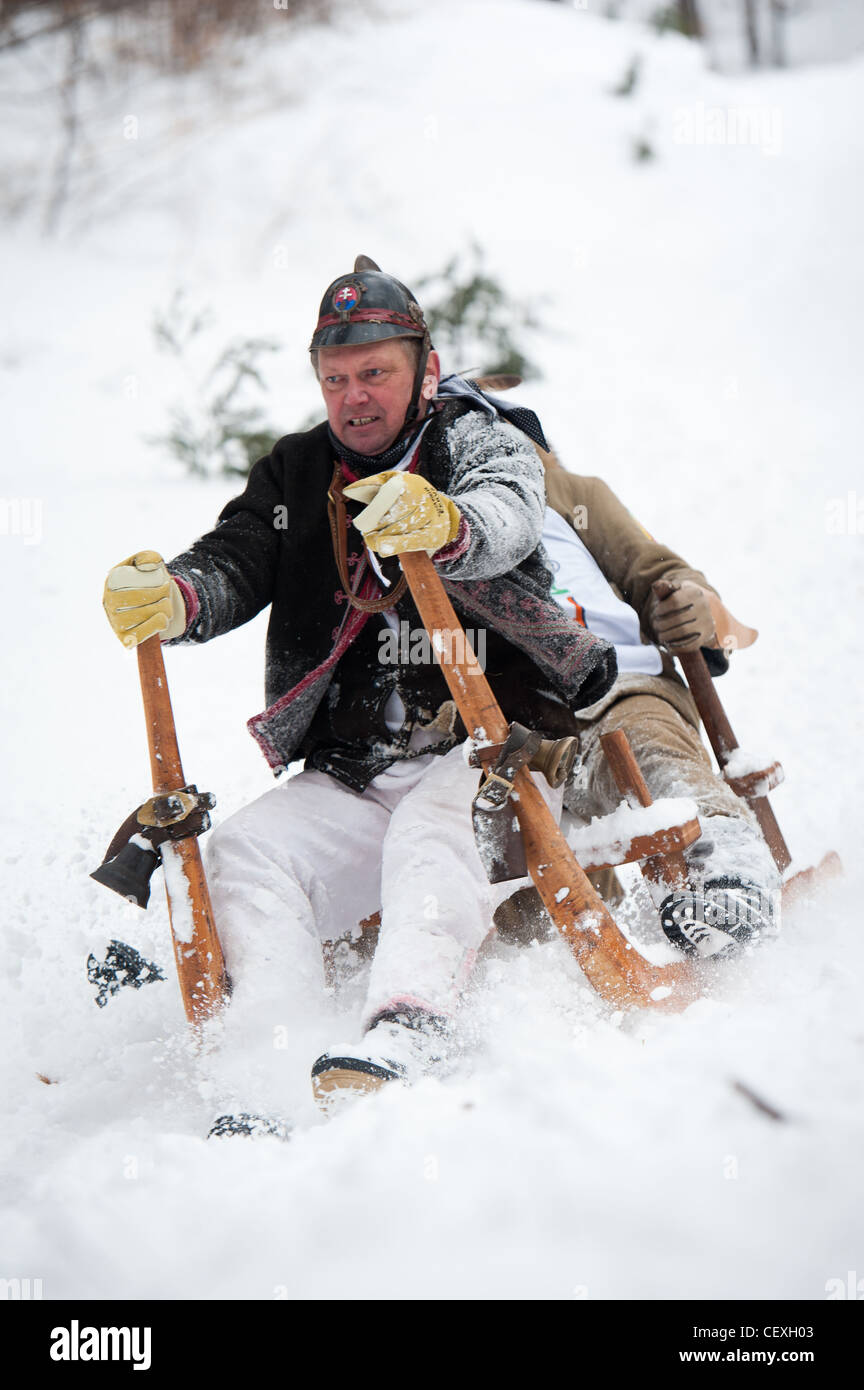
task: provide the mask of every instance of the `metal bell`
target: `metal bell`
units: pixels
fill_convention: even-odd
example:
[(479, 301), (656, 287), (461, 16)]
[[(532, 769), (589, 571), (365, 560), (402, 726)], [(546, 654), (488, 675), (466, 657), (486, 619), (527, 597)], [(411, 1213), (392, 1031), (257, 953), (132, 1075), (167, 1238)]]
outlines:
[(124, 844), (114, 857), (103, 862), (89, 877), (110, 888), (139, 907), (146, 908), (150, 893), (150, 880), (154, 871), (160, 862), (160, 855), (155, 849), (147, 848), (130, 840)]

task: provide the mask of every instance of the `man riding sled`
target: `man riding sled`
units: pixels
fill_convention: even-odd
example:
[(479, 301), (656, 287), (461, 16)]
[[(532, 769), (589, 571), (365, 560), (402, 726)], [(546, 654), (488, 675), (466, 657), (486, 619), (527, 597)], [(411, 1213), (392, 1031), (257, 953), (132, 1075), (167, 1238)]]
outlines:
[[(310, 431), (284, 437), (253, 468), (243, 493), (225, 506), (215, 527), (166, 566), (155, 551), (139, 552), (109, 572), (103, 602), (112, 627), (128, 648), (159, 632), (163, 643), (200, 643), (239, 627), (269, 605), (265, 709), (248, 724), (276, 775), (298, 762), (303, 768), (220, 825), (210, 837), (208, 867), (214, 911), (234, 989), (232, 1011), (292, 1007), (323, 986), (322, 942), (357, 933), (359, 921), (381, 909), (379, 940), (370, 972), (360, 1041), (329, 1048), (311, 1068), (316, 1096), (414, 1079), (458, 1047), (458, 1003), (497, 908), (513, 893), (514, 883), (490, 883), (474, 838), (470, 809), (479, 776), (465, 758), (465, 732), (429, 644), (392, 639), (424, 629), (400, 571), (398, 556), (420, 550), (428, 552), (459, 616), (482, 637), (484, 672), (506, 717), (554, 739), (580, 730), (586, 756), (564, 797), (573, 814), (588, 818), (617, 802), (597, 751), (597, 732), (622, 717), (655, 795), (691, 795), (707, 818), (706, 835), (691, 851), (688, 901), (657, 904), (669, 938), (684, 950), (724, 955), (769, 921), (755, 908), (776, 885), (751, 813), (709, 771), (688, 697), (660, 648), (716, 644), (708, 582), (650, 539), (598, 480), (572, 480), (588, 490), (588, 529), (572, 531), (571, 476), (549, 464), (549, 511), (542, 430), (531, 412), (509, 407), (460, 378), (444, 378), (421, 309), (407, 288), (363, 257), (325, 292), (310, 348), (328, 419)], [(352, 522), (386, 486), (395, 499), (362, 533)], [(652, 586), (664, 576), (680, 587), (662, 601)]]

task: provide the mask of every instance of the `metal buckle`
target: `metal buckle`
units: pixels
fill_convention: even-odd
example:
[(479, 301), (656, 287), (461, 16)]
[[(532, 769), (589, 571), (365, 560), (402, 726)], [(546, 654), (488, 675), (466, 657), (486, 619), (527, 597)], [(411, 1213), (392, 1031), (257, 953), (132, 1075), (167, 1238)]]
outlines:
[[(514, 787), (514, 782), (495, 772), (489, 772), (480, 787), (478, 797), (489, 801), (492, 806), (499, 807), (510, 797)], [(498, 791), (495, 795), (491, 796), (486, 792), (490, 782), (499, 783), (505, 791)]]

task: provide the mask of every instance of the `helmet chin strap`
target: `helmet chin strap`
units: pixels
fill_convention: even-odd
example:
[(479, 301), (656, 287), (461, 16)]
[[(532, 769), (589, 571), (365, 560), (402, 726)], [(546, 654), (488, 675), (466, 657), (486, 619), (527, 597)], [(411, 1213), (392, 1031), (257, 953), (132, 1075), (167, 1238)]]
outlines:
[(411, 399), (406, 412), (405, 421), (403, 429), (412, 426), (421, 416), (420, 404), (421, 392), (431, 349), (431, 339), (427, 329), (423, 337), (414, 380)]

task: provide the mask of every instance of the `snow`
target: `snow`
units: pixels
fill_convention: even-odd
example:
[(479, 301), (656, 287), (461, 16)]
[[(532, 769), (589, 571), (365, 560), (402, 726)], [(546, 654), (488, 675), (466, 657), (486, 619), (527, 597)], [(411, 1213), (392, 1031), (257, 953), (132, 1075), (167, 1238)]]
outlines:
[(171, 928), (177, 940), (184, 943), (192, 943), (194, 935), (194, 926), (193, 903), (190, 883), (184, 871), (184, 862), (179, 848), (167, 840), (161, 847), (161, 861), (166, 887), (170, 894), (171, 908)]
[(770, 769), (775, 759), (738, 747), (729, 756), (724, 763), (723, 772), (726, 779), (731, 780), (766, 771)]
[[(76, 186), (54, 239), (40, 235), (47, 180), (59, 137), (52, 103), (9, 104), (2, 139), (10, 170), (0, 263), (5, 311), (0, 347), (4, 421), (2, 565), (7, 677), (0, 693), (7, 789), (0, 815), (4, 900), (0, 985), (4, 1275), (42, 1279), (45, 1297), (286, 1298), (824, 1298), (828, 1283), (861, 1266), (860, 808), (862, 529), (825, 523), (860, 485), (860, 342), (862, 62), (726, 77), (705, 69), (696, 46), (580, 9), (518, 0), (401, 1), (395, 21), (349, 11), (332, 25), (239, 44), (224, 78), (137, 79), (94, 126), (92, 179)], [(546, 376), (522, 391), (569, 468), (603, 476), (646, 527), (705, 571), (730, 606), (762, 634), (718, 686), (734, 728), (755, 747), (775, 747), (788, 779), (771, 800), (798, 867), (836, 847), (848, 876), (786, 914), (780, 937), (718, 972), (712, 992), (681, 1015), (612, 1013), (589, 988), (564, 943), (488, 951), (465, 1008), (466, 1054), (452, 1077), (379, 1093), (326, 1122), (311, 1103), (310, 1062), (340, 1037), (357, 1036), (362, 988), (314, 998), (286, 1017), (275, 994), (210, 1026), (207, 1048), (193, 1050), (174, 975), (167, 912), (156, 885), (146, 914), (89, 880), (116, 826), (151, 790), (136, 663), (109, 632), (99, 602), (108, 566), (144, 547), (172, 556), (210, 524), (233, 489), (230, 480), (192, 481), (149, 443), (190, 384), (154, 347), (150, 322), (179, 284), (217, 316), (203, 339), (211, 357), (233, 335), (277, 336), (286, 348), (266, 363), (271, 417), (288, 432), (317, 407), (305, 350), (323, 288), (363, 251), (411, 284), (475, 237), (515, 299), (531, 299), (545, 328), (530, 345)], [(227, 639), (165, 654), (187, 777), (217, 793), (221, 818), (273, 785), (244, 720), (261, 706), (265, 614)], [(754, 108), (782, 113), (782, 148), (676, 141), (681, 111)], [(85, 961), (116, 936), (162, 966), (167, 978), (94, 1007)], [(281, 1111), (296, 1125), (293, 1140), (205, 1141), (210, 1123), (276, 1084)], [(650, 958), (669, 955), (635, 888), (621, 917)], [(394, 123), (392, 83), (370, 86), (369, 72), (410, 72), (410, 93)], [(638, 45), (644, 70), (631, 99), (610, 96)], [(772, 1124), (734, 1084), (740, 1081), (788, 1117)], [(11, 92), (24, 81), (19, 56), (0, 59)], [(141, 123), (137, 141), (121, 136), (130, 110)], [(656, 157), (633, 160), (641, 137)]]
[(666, 798), (659, 799), (647, 807), (629, 806), (626, 801), (606, 816), (593, 818), (587, 826), (575, 826), (567, 831), (567, 839), (578, 860), (585, 865), (611, 863), (625, 857), (634, 839), (676, 827), (699, 817), (696, 804), (688, 798)]
[(673, 992), (673, 988), (670, 986), (658, 986), (651, 992), (650, 997), (657, 1002), (669, 997)]

